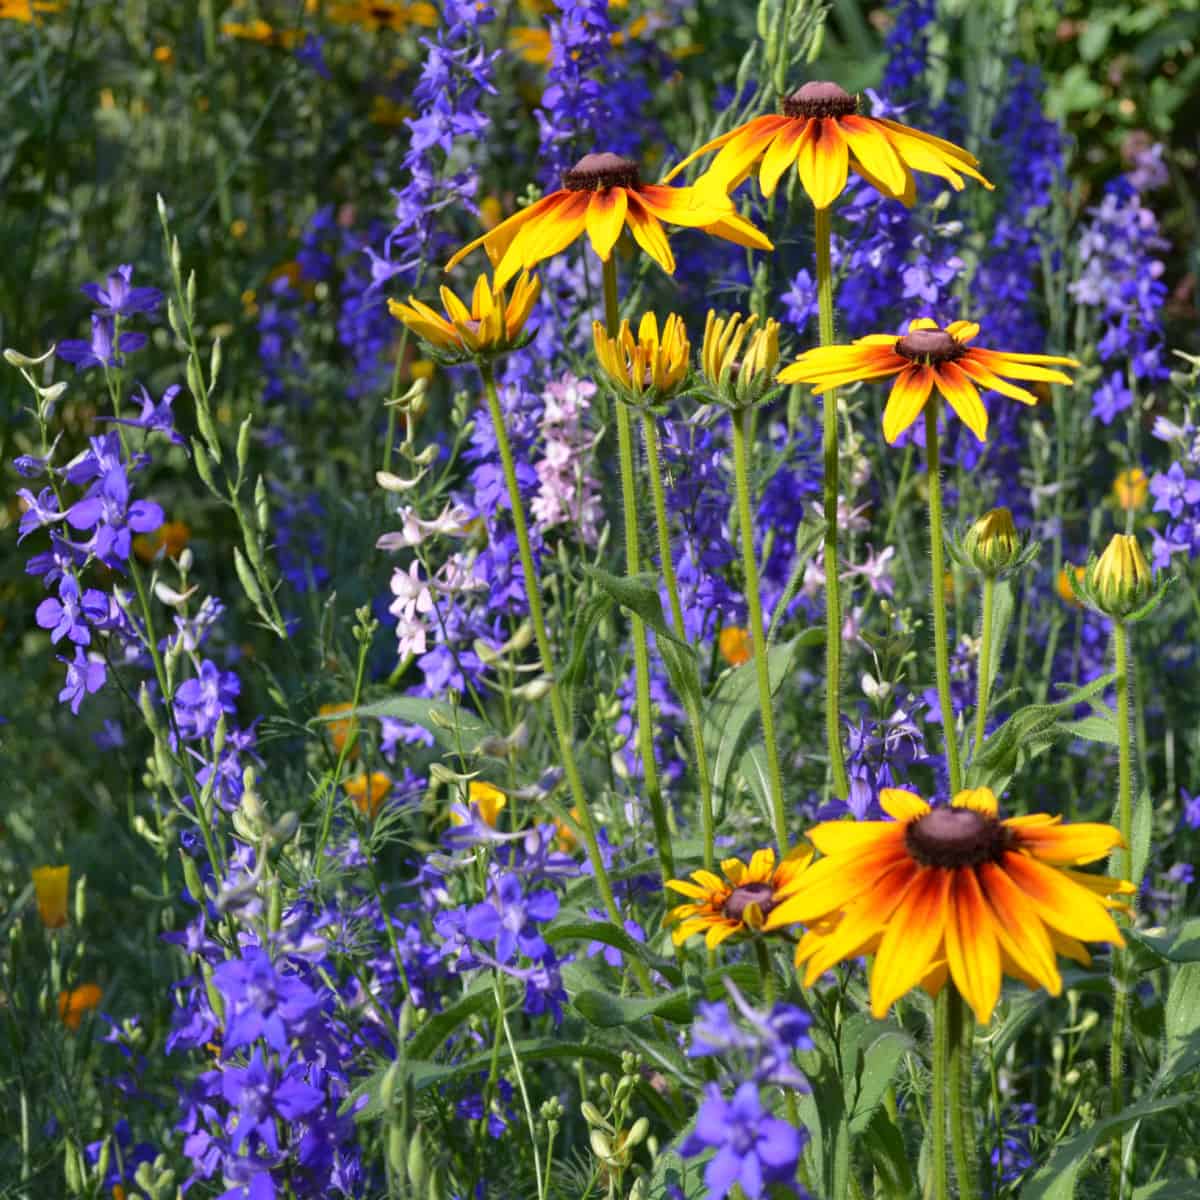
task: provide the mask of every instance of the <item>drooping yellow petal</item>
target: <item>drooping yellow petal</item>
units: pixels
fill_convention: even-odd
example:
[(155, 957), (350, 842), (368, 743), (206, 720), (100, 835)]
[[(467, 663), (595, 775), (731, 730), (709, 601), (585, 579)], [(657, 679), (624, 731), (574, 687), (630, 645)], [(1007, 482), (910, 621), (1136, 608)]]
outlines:
[(996, 797), (990, 788), (983, 787), (974, 789), (968, 789), (961, 791), (955, 795), (952, 801), (953, 807), (970, 809), (988, 817), (996, 817), (998, 813), (998, 805)]
[(1008, 876), (1022, 892), (1045, 924), (1065, 934), (1087, 941), (1102, 941), (1124, 946), (1124, 939), (1105, 906), (1094, 894), (1072, 882), (1059, 871), (1021, 853), (1009, 852), (1004, 855), (1001, 865)]
[(922, 411), (934, 384), (934, 373), (931, 368), (917, 364), (912, 364), (899, 374), (892, 388), (884, 411), (883, 426), (885, 439), (890, 445), (914, 423)]
[(642, 203), (636, 195), (631, 193), (628, 197), (627, 221), (637, 243), (667, 274), (673, 274), (675, 269), (675, 260), (661, 223)]
[(996, 863), (986, 862), (978, 868), (978, 877), (993, 918), (993, 928), (1001, 945), (1015, 963), (1055, 996), (1061, 991), (1061, 980), (1055, 961), (1054, 951), (1045, 927), (1036, 910), (1022, 891)]
[(731, 191), (747, 178), (755, 162), (763, 155), (776, 133), (792, 123), (792, 119), (778, 115), (766, 115), (746, 124), (725, 144), (695, 185), (706, 190), (717, 190), (724, 194)]
[(798, 144), (797, 163), (802, 183), (816, 209), (828, 208), (845, 188), (849, 161), (848, 148), (838, 129), (837, 123), (833, 118), (812, 119)]
[(897, 822), (907, 822), (928, 814), (931, 810), (930, 805), (917, 794), (903, 789), (883, 788), (879, 794), (879, 802), (882, 809)]
[(1074, 824), (1039, 827), (1019, 827), (1018, 844), (1041, 861), (1054, 864), (1075, 865), (1096, 861), (1124, 844), (1120, 832), (1112, 826), (1092, 823), (1072, 823)]
[(815, 846), (825, 855), (841, 855), (859, 852), (870, 846), (878, 845), (904, 838), (904, 827), (896, 822), (844, 820), (824, 823), (810, 830), (808, 836)]
[(945, 937), (947, 965), (958, 989), (970, 1005), (981, 1024), (987, 1024), (990, 1020), (1000, 993), (1001, 981), (1000, 952), (991, 916), (974, 871), (967, 869), (955, 871)]
[(586, 221), (587, 230), (593, 250), (602, 261), (607, 261), (617, 241), (624, 226), (628, 204), (626, 190), (620, 186), (593, 191), (587, 208)]
[(590, 193), (562, 191), (553, 194), (557, 199), (555, 206), (549, 206), (534, 219), (527, 221), (520, 229), (495, 267), (494, 282), (497, 287), (503, 287), (523, 269), (531, 269), (537, 263), (562, 251), (584, 232)]
[(880, 191), (895, 198), (904, 196), (910, 176), (884, 132), (878, 128), (872, 120), (854, 115), (849, 115), (839, 119), (838, 127), (851, 152), (865, 170), (870, 173)]
[(1038, 404), (1038, 398), (1034, 393), (1003, 380), (976, 360), (973, 353), (969, 352), (957, 361), (957, 364), (964, 373), (982, 388), (989, 389), (1025, 404), (1032, 406)]
[(872, 1015), (881, 1019), (894, 1002), (919, 983), (939, 955), (944, 937), (951, 872), (938, 868), (926, 868), (916, 875), (893, 914), (880, 944), (871, 973), (869, 985)]
[(744, 126), (736, 128), (704, 144), (692, 152), (673, 168), (663, 179), (664, 184), (669, 183), (683, 171), (692, 162), (715, 149), (723, 147), (743, 133), (752, 126), (760, 126), (778, 121), (778, 117), (767, 115), (755, 119)]
[(796, 162), (799, 144), (807, 122), (803, 120), (795, 120), (780, 129), (775, 135), (763, 157), (758, 176), (760, 188), (764, 196), (769, 197), (773, 194), (783, 173)]
[(932, 369), (939, 392), (947, 399), (957, 414), (981, 443), (985, 441), (988, 422), (987, 412), (974, 385), (954, 361), (940, 362)]
[(480, 245), (484, 246), (493, 264), (500, 259), (520, 230), (529, 221), (535, 219), (559, 204), (566, 193), (558, 190), (546, 196), (509, 217), (456, 252), (446, 264), (445, 270), (449, 271)]
[(766, 929), (774, 929), (796, 923), (808, 923), (844, 907), (879, 883), (888, 869), (906, 858), (902, 842), (887, 842), (852, 858), (832, 857), (822, 859), (806, 870), (787, 897), (783, 898), (767, 917)]

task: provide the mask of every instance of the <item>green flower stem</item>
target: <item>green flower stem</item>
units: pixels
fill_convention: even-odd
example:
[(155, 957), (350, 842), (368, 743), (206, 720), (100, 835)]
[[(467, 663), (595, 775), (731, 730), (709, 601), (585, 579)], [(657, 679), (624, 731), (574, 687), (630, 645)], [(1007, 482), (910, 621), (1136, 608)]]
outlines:
[(758, 571), (753, 535), (754, 524), (750, 493), (748, 457), (749, 408), (732, 413), (735, 474), (739, 524), (753, 655), (755, 665), (764, 738), (767, 756), (773, 824), (780, 857), (786, 854), (789, 847), (783, 799), (783, 786), (778, 754), (770, 685), (767, 645), (764, 628)]
[[(568, 717), (559, 687), (542, 605), (540, 582), (536, 572), (511, 449), (491, 365), (481, 361), (480, 370), (509, 493), (532, 623), (543, 670), (550, 679), (549, 699), (561, 758), (590, 863), (609, 919), (621, 928), (622, 922), (596, 836), (595, 828), (576, 762)], [(649, 981), (643, 965), (639, 963), (635, 966), (646, 987)]]
[(937, 426), (938, 404), (936, 395), (931, 395), (925, 404), (925, 421), (932, 574), (932, 602), (934, 625), (936, 679), (940, 702), (951, 798), (963, 788), (955, 719), (950, 689), (946, 604), (944, 585), (944, 560), (942, 498), (940, 473), (940, 457)]
[(935, 1001), (933, 1037), (931, 1119), (930, 1139), (933, 1158), (933, 1200), (951, 1200), (949, 1185), (949, 1159), (946, 1133), (947, 1113), (950, 1006), (951, 985), (947, 984), (939, 993)]
[[(668, 593), (674, 627), (680, 637), (685, 638), (683, 614), (672, 555), (656, 420), (648, 410), (643, 410), (643, 431), (656, 521), (661, 569)], [(701, 715), (693, 700), (685, 697), (683, 701), (691, 730), (696, 759), (701, 803), (701, 822), (704, 845), (704, 866), (711, 870), (714, 864), (714, 830), (711, 774), (703, 734)]]
[(979, 1194), (977, 1165), (975, 1157), (973, 1109), (970, 1102), (971, 1054), (973, 1039), (973, 1018), (969, 1015), (961, 996), (953, 984), (948, 982), (943, 989), (943, 994), (947, 994), (948, 1020), (947, 1036), (950, 1139), (959, 1200), (977, 1200)]
[[(644, 784), (650, 808), (663, 881), (674, 877), (673, 854), (666, 810), (654, 756), (654, 726), (650, 690), (650, 661), (647, 635), (644, 623), (638, 615), (630, 613), (636, 677), (636, 698), (639, 753), (642, 761)], [(618, 402), (615, 406), (619, 453), (627, 574), (632, 577), (640, 572), (640, 540), (638, 524), (632, 425), (627, 405)], [(616, 261), (612, 256), (603, 264), (603, 283), (607, 329), (610, 336), (616, 335), (618, 325)]]
[[(840, 726), (841, 628), (842, 623), (839, 572), (838, 537), (839, 458), (836, 389), (829, 389), (823, 396), (824, 511), (825, 515), (824, 562), (826, 598), (826, 738), (835, 796), (844, 800), (849, 796), (849, 783), (844, 762)], [(815, 233), (820, 345), (826, 346), (834, 343), (833, 279), (831, 261), (831, 217), (829, 208), (815, 210)]]
[[(1113, 855), (1116, 876), (1140, 883), (1132, 878), (1132, 762), (1128, 631), (1124, 621), (1114, 620), (1113, 637), (1117, 699), (1118, 761), (1118, 824), (1126, 847)], [(1128, 982), (1126, 972), (1127, 961), (1124, 950), (1113, 948), (1113, 1007), (1110, 1050), (1110, 1116), (1116, 1116), (1124, 1106), (1124, 1044), (1128, 1013)], [(1124, 1165), (1122, 1159), (1122, 1136), (1118, 1131), (1113, 1137), (1110, 1149), (1110, 1195), (1113, 1200), (1121, 1200), (1124, 1189)]]
[(973, 755), (978, 758), (983, 746), (991, 685), (990, 672), (995, 583), (994, 576), (987, 575), (983, 581), (982, 618), (981, 640), (977, 666), (978, 692)]

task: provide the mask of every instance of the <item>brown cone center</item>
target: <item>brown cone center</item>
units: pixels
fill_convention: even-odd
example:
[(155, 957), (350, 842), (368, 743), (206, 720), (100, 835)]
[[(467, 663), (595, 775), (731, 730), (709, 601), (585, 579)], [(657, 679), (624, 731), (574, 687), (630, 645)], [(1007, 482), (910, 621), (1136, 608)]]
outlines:
[(745, 884), (736, 888), (725, 902), (723, 908), (723, 915), (734, 920), (742, 920), (746, 909), (751, 904), (757, 904), (764, 918), (774, 906), (774, 894), (772, 886), (765, 882)]
[(640, 182), (638, 167), (636, 161), (608, 152), (587, 154), (562, 175), (562, 185), (566, 190), (581, 191), (598, 190), (611, 187), (637, 188)]
[(905, 835), (906, 848), (911, 857), (923, 866), (949, 868), (971, 867), (989, 861), (998, 861), (1010, 845), (1010, 836), (1005, 827), (994, 818), (968, 808), (938, 807), (908, 826)]
[(836, 118), (854, 114), (857, 109), (857, 99), (835, 83), (827, 81), (813, 81), (805, 84), (782, 100), (783, 115), (794, 118)]
[(955, 360), (965, 352), (965, 348), (944, 330), (916, 330), (900, 338), (894, 347), (898, 353), (912, 360), (920, 360), (931, 364)]

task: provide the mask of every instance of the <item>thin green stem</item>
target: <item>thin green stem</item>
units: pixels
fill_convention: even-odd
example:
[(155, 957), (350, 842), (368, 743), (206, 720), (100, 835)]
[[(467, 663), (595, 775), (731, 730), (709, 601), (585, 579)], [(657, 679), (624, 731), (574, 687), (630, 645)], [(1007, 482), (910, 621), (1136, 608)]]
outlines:
[[(668, 593), (674, 628), (681, 639), (686, 639), (684, 620), (672, 554), (656, 419), (648, 410), (643, 410), (643, 430), (657, 531), (661, 569)], [(714, 862), (714, 831), (711, 774), (703, 734), (701, 714), (691, 697), (683, 697), (683, 702), (688, 719), (695, 751), (701, 803), (701, 822), (704, 845), (704, 866), (711, 870)]]
[[(618, 926), (622, 925), (606, 867), (599, 846), (589, 804), (585, 794), (575, 758), (570, 726), (560, 690), (542, 605), (541, 587), (535, 566), (510, 444), (491, 366), (481, 362), (480, 370), (508, 489), (532, 624), (543, 670), (550, 679), (549, 700), (562, 763), (590, 863), (609, 919)], [(634, 964), (645, 987), (650, 983), (644, 965)]]
[(932, 602), (935, 642), (935, 661), (937, 685), (940, 703), (951, 797), (963, 788), (955, 717), (950, 688), (946, 604), (944, 584), (945, 569), (944, 562), (942, 500), (940, 472), (940, 457), (937, 426), (938, 404), (936, 396), (930, 396), (925, 405), (925, 422), (932, 575)]
[(764, 1005), (769, 1008), (774, 1004), (776, 996), (776, 986), (774, 974), (765, 942), (762, 937), (754, 937), (754, 944), (756, 959), (762, 987)]
[(973, 1039), (973, 1022), (959, 993), (952, 983), (946, 983), (942, 993), (948, 993), (948, 1085), (950, 1098), (949, 1111), (951, 1146), (959, 1200), (977, 1200), (979, 1194), (974, 1145), (975, 1134), (970, 1091), (971, 1067), (970, 1061)]
[[(666, 810), (654, 755), (654, 721), (650, 689), (650, 661), (647, 632), (642, 618), (630, 613), (631, 635), (634, 653), (638, 744), (646, 793), (650, 808), (663, 882), (674, 876), (673, 854)], [(627, 404), (618, 402), (615, 408), (618, 442), (627, 573), (631, 578), (640, 572), (640, 539), (638, 523), (632, 424)], [(616, 261), (611, 257), (603, 265), (603, 279), (607, 328), (610, 336), (616, 335), (618, 323)]]
[(781, 858), (789, 849), (784, 806), (782, 778), (779, 761), (772, 703), (767, 646), (765, 635), (756, 555), (753, 536), (753, 512), (750, 493), (748, 449), (749, 408), (732, 414), (736, 490), (748, 612), (770, 786), (770, 797), (775, 836)]
[(949, 1185), (949, 1159), (946, 1133), (949, 1044), (949, 1007), (951, 987), (947, 985), (938, 993), (934, 1010), (931, 1115), (930, 1139), (933, 1158), (933, 1200), (951, 1200)]
[[(842, 630), (838, 545), (839, 456), (836, 388), (825, 391), (823, 404), (824, 513), (825, 517), (824, 562), (826, 594), (826, 739), (835, 796), (844, 800), (849, 795), (849, 783), (844, 762), (840, 720), (841, 644)], [(815, 232), (820, 344), (826, 346), (834, 343), (833, 279), (831, 260), (831, 221), (829, 208), (815, 209)]]
[(538, 1200), (545, 1200), (540, 1152), (532, 1108), (525, 1082), (519, 1056), (507, 1018), (499, 970), (495, 974), (494, 984), (498, 1008), (498, 1017), (501, 1022), (509, 1050), (529, 1130), (530, 1139), (533, 1151)]
[(995, 583), (994, 576), (987, 575), (983, 579), (982, 626), (977, 669), (978, 690), (973, 757), (978, 757), (983, 746), (991, 685), (990, 673)]

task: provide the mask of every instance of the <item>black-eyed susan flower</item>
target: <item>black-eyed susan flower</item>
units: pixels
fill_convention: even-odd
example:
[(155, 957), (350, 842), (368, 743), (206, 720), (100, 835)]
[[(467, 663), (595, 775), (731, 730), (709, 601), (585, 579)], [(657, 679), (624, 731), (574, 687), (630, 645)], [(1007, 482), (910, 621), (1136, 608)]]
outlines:
[(744, 319), (740, 313), (718, 318), (711, 309), (707, 317), (701, 353), (701, 370), (715, 400), (733, 409), (744, 409), (764, 398), (776, 384), (774, 373), (779, 360), (779, 323), (770, 319), (759, 327), (757, 313)]
[(852, 169), (882, 193), (910, 205), (915, 201), (915, 170), (945, 179), (955, 190), (963, 189), (965, 175), (991, 189), (993, 185), (978, 171), (978, 160), (967, 151), (947, 141), (887, 119), (859, 116), (857, 98), (831, 82), (813, 81), (782, 99), (782, 113), (760, 116), (696, 149), (666, 176), (668, 182), (694, 160), (714, 150), (721, 150), (696, 186), (730, 192), (748, 177), (757, 162), (759, 185), (764, 195), (772, 195), (787, 168), (793, 164), (815, 208), (828, 208), (842, 192)]
[(665, 400), (681, 385), (688, 373), (691, 348), (682, 319), (675, 313), (667, 317), (660, 332), (656, 315), (650, 311), (641, 318), (635, 339), (628, 321), (624, 320), (615, 336), (610, 336), (601, 322), (593, 321), (593, 336), (596, 355), (603, 372), (618, 393), (632, 402)]
[(667, 914), (666, 923), (673, 924), (672, 939), (677, 946), (698, 933), (704, 932), (707, 948), (714, 948), (730, 936), (748, 930), (756, 932), (762, 929), (768, 916), (779, 902), (782, 892), (801, 877), (813, 856), (812, 849), (805, 844), (794, 848), (777, 864), (774, 849), (767, 848), (754, 852), (748, 865), (736, 858), (723, 860), (720, 867), (726, 879), (704, 869), (693, 872), (689, 880), (668, 880), (666, 886), (687, 897), (692, 902), (675, 907)]
[(407, 304), (391, 299), (388, 304), (390, 313), (429, 345), (437, 357), (449, 362), (494, 356), (520, 347), (525, 325), (540, 292), (540, 279), (522, 272), (513, 290), (511, 298), (507, 297), (504, 283), (498, 280), (489, 285), (486, 275), (480, 275), (475, 283), (470, 309), (446, 286), (441, 287), (440, 292), (446, 315), (442, 315), (412, 296)]
[(103, 995), (102, 989), (96, 983), (85, 983), (78, 987), (60, 992), (58, 998), (58, 1014), (63, 1023), (74, 1032), (79, 1029), (84, 1015), (98, 1006)]
[(384, 30), (403, 32), (411, 26), (434, 28), (438, 25), (438, 11), (432, 4), (417, 0), (348, 0), (348, 2), (326, 4), (323, 15), (332, 23), (346, 25), (357, 25), (369, 32)]
[(691, 188), (677, 188), (641, 183), (637, 162), (611, 153), (587, 154), (562, 176), (562, 187), (511, 216), (458, 251), (447, 264), (448, 271), (482, 245), (495, 267), (496, 284), (500, 287), (519, 272), (559, 253), (586, 233), (599, 259), (607, 262), (624, 228), (628, 227), (639, 246), (669, 274), (675, 271), (675, 262), (662, 223), (694, 227), (749, 248), (773, 250), (772, 243), (736, 211), (728, 197)]
[(70, 865), (62, 866), (45, 866), (34, 868), (31, 872), (40, 919), (46, 928), (53, 929), (65, 926), (68, 920), (68, 897), (70, 877)]
[(807, 964), (807, 985), (838, 961), (874, 953), (870, 982), (871, 1012), (881, 1019), (895, 1001), (917, 985), (936, 995), (949, 977), (983, 1024), (990, 1021), (1005, 973), (1057, 996), (1063, 987), (1055, 956), (1061, 954), (1089, 966), (1088, 940), (1123, 945), (1123, 938), (1108, 909), (1121, 903), (1110, 898), (1134, 892), (1129, 882), (1070, 869), (1101, 858), (1124, 842), (1115, 827), (1095, 823), (1063, 824), (1060, 818), (1038, 814), (999, 820), (994, 793), (985, 788), (958, 793), (951, 805), (934, 808), (912, 792), (884, 789), (879, 800), (892, 821), (832, 822), (818, 825), (807, 834), (824, 857), (785, 887), (763, 926), (770, 931), (798, 922), (811, 926), (797, 947), (797, 965)]
[(806, 352), (777, 376), (781, 383), (811, 383), (816, 394), (850, 383), (896, 376), (883, 416), (884, 437), (890, 444), (919, 418), (934, 386), (980, 441), (986, 440), (988, 417), (978, 389), (992, 390), (1030, 406), (1038, 402), (1033, 392), (1007, 381), (1011, 379), (1072, 384), (1072, 379), (1061, 371), (1048, 369), (1050, 364), (1078, 367), (1079, 363), (1068, 357), (998, 351), (968, 345), (979, 334), (979, 324), (964, 320), (952, 322), (943, 329), (928, 317), (910, 321), (906, 335), (872, 334), (848, 344), (818, 347)]

